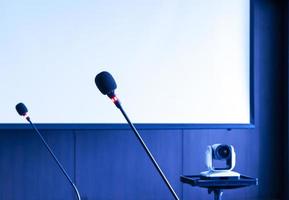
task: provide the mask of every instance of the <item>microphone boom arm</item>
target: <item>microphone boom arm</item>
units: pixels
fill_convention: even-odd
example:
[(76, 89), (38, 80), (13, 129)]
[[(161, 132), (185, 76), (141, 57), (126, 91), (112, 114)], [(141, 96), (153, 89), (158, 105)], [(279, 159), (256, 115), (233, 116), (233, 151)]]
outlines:
[(44, 139), (42, 135), (37, 128), (32, 122), (30, 119), (30, 117), (26, 117), (27, 121), (29, 122), (40, 138), (42, 142), (53, 158), (61, 170), (62, 172), (68, 180), (72, 186), (77, 196), (77, 199), (80, 200), (81, 200), (81, 198), (78, 190), (76, 186), (69, 176), (64, 168), (61, 163), (60, 163), (55, 155), (47, 143)]

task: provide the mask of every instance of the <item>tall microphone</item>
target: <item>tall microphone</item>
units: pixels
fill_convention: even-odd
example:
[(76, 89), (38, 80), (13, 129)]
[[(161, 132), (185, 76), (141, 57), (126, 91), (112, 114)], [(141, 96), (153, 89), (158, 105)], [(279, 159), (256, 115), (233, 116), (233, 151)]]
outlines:
[(114, 79), (110, 73), (105, 71), (102, 72), (96, 75), (95, 79), (95, 83), (97, 87), (100, 91), (103, 94), (108, 96), (116, 106), (122, 113), (128, 123), (147, 154), (160, 175), (168, 188), (173, 196), (175, 200), (179, 200), (179, 198), (174, 190), (166, 177), (159, 166), (157, 162), (153, 156), (135, 127), (131, 122), (121, 105), (121, 104), (114, 91), (117, 87), (117, 85)]
[(17, 111), (19, 115), (23, 116), (31, 125), (36, 132), (47, 149), (65, 176), (66, 177), (73, 188), (76, 194), (78, 200), (81, 200), (81, 198), (78, 190), (76, 186), (73, 182), (64, 168), (55, 155), (37, 128), (32, 122), (28, 114), (28, 110), (26, 106), (22, 103), (18, 103), (16, 106), (16, 111)]

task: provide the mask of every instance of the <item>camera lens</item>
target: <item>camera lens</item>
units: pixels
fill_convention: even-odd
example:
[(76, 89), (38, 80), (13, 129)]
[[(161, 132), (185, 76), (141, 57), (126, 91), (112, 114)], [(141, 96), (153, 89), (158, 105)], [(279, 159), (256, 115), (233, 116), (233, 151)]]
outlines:
[(219, 159), (227, 159), (230, 155), (231, 151), (229, 146), (227, 145), (221, 145), (217, 147), (216, 152), (216, 158)]

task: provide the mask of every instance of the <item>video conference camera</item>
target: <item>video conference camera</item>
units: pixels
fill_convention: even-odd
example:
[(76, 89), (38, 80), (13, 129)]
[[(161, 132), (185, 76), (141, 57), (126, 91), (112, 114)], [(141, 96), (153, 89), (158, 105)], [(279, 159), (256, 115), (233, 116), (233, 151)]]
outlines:
[(204, 178), (235, 178), (239, 179), (240, 178), (240, 174), (236, 172), (232, 171), (235, 166), (236, 162), (236, 156), (233, 145), (221, 144), (215, 144), (207, 147), (206, 156), (206, 165), (209, 171), (201, 172), (201, 177)]

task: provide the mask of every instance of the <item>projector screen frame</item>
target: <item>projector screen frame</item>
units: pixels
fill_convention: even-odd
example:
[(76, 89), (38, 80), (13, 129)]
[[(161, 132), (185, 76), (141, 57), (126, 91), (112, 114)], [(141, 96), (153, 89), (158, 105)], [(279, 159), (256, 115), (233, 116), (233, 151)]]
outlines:
[[(254, 97), (254, 39), (254, 9), (253, 0), (250, 0), (249, 23), (249, 43), (250, 41), (249, 48), (249, 73), (250, 89), (249, 87), (250, 103), (250, 122), (247, 124), (242, 124), (228, 123), (216, 124), (204, 123), (200, 124), (188, 123), (137, 123), (135, 124), (138, 129), (143, 129), (147, 130), (152, 129), (225, 129), (229, 130), (234, 129), (250, 129), (255, 128), (255, 122), (254, 118), (255, 114)], [(70, 129), (77, 130), (103, 130), (101, 129), (109, 130), (122, 129), (126, 130), (131, 128), (125, 123), (35, 123), (39, 129), (50, 130), (50, 129), (57, 130), (66, 130)], [(29, 124), (23, 123), (0, 123), (0, 130), (23, 129), (32, 129)]]
[[(199, 129), (197, 130), (206, 129), (226, 129), (229, 131), (233, 129), (251, 129), (255, 128), (255, 124), (150, 124), (146, 123), (138, 124), (138, 123), (133, 125), (135, 125), (137, 129), (144, 130), (155, 130), (168, 129), (172, 130), (179, 129), (183, 130), (194, 129)], [(78, 123), (80, 124), (72, 123), (35, 123), (38, 129), (45, 130), (129, 130), (131, 129), (129, 125), (125, 123), (88, 123), (89, 124), (83, 123)], [(4, 124), (0, 124), (0, 130), (12, 130), (10, 129), (17, 130), (32, 130), (32, 128), (29, 124), (9, 123)]]

